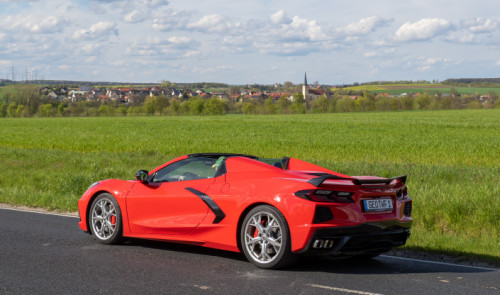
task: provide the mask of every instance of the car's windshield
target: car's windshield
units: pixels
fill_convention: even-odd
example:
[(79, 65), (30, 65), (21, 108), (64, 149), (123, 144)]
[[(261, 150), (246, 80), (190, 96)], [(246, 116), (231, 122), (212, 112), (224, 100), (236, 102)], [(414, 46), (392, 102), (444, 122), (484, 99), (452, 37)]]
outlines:
[(190, 158), (183, 160), (179, 161), (168, 166), (157, 172), (154, 177), (153, 182), (178, 181), (199, 179), (208, 178), (213, 178), (216, 171), (215, 167), (216, 159), (201, 157), (197, 158)]

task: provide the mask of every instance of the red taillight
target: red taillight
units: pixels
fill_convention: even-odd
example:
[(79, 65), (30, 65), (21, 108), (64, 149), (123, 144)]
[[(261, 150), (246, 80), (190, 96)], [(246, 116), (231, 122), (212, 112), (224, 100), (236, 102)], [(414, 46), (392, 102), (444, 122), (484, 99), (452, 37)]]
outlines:
[(349, 192), (345, 192), (326, 190), (316, 189), (318, 190), (303, 190), (295, 192), (294, 195), (300, 198), (312, 201), (319, 202), (347, 203), (353, 203), (352, 196), (355, 193)]

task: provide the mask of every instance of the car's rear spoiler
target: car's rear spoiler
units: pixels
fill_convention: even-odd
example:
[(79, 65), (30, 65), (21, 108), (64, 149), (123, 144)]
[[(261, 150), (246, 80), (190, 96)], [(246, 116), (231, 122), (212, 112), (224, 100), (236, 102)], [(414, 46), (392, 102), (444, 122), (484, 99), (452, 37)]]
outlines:
[(329, 174), (324, 174), (317, 177), (311, 179), (307, 182), (317, 187), (321, 186), (326, 179), (344, 180), (348, 180), (352, 181), (355, 185), (378, 184), (382, 184), (389, 185), (392, 181), (397, 180), (405, 184), (406, 182), (407, 176), (405, 175), (392, 178), (369, 179), (363, 179), (348, 177), (343, 177), (335, 175)]

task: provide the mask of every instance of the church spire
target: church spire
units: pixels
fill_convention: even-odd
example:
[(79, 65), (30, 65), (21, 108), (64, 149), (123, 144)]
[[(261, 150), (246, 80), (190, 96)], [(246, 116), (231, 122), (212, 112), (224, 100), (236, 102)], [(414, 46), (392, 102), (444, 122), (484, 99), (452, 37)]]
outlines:
[(307, 79), (307, 75), (305, 71), (304, 82), (304, 86), (308, 86)]

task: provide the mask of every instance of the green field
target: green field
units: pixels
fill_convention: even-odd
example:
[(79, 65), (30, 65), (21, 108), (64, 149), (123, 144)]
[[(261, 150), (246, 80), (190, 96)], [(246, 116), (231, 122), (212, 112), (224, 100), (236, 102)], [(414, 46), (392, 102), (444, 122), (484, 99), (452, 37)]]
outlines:
[(344, 90), (361, 91), (361, 92), (365, 91), (372, 92), (376, 94), (381, 93), (387, 93), (391, 95), (399, 95), (405, 93), (425, 93), (434, 94), (438, 93), (443, 94), (447, 94), (451, 93), (453, 87), (460, 95), (471, 95), (475, 94), (482, 95), (487, 95), (492, 92), (494, 92), (498, 95), (500, 95), (500, 87), (457, 87), (441, 84), (388, 84), (386, 85), (364, 85), (342, 88)]
[(469, 110), (299, 115), (168, 117), (62, 118), (22, 119), (0, 119), (0, 203), (5, 203), (67, 211), (76, 211), (78, 199), (90, 184), (98, 179), (117, 178), (132, 179), (137, 169), (150, 169), (179, 155), (197, 152), (229, 152), (253, 154), (268, 157), (290, 156), (310, 161), (337, 171), (353, 175), (378, 175), (386, 177), (407, 174), (410, 195), (414, 201), (414, 229), (407, 247), (476, 257), (500, 263), (500, 109)]

